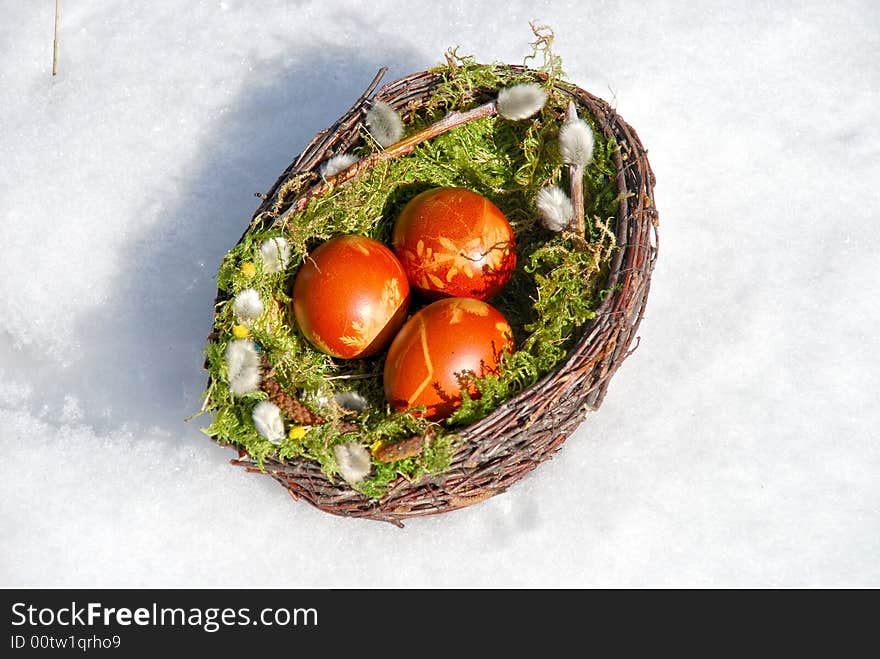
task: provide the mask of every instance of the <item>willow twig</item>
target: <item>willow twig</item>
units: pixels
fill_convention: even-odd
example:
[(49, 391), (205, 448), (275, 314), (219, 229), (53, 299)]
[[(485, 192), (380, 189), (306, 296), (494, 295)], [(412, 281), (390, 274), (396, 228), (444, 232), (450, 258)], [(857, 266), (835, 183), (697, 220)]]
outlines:
[(52, 74), (54, 77), (57, 73), (58, 38), (59, 19), (60, 11), (60, 0), (55, 0), (55, 15), (54, 30), (53, 53)]
[[(574, 211), (573, 223), (574, 225), (573, 230), (581, 239), (585, 240), (585, 227), (583, 183), (584, 169), (583, 165), (577, 164), (569, 164), (570, 178), (570, 195)], [(576, 106), (574, 102), (570, 101), (567, 108), (567, 120), (575, 120), (578, 118)]]
[(498, 113), (497, 100), (493, 100), (465, 112), (453, 111), (437, 122), (405, 138), (381, 151), (371, 154), (339, 173), (317, 184), (303, 194), (274, 222), (275, 226), (281, 223), (289, 216), (303, 210), (314, 197), (322, 195), (333, 186), (337, 186), (351, 179), (381, 162), (409, 154), (419, 145), (426, 141), (477, 119), (493, 116)]
[(330, 380), (355, 380), (370, 379), (378, 377), (382, 374), (378, 373), (365, 373), (363, 374), (353, 374), (343, 375), (327, 376), (323, 379)]

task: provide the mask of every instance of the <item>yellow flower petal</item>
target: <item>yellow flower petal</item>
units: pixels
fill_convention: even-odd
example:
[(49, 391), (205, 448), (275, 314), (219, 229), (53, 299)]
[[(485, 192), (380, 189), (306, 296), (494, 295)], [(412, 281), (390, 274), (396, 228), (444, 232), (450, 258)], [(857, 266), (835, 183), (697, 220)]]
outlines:
[(296, 425), (292, 426), (288, 434), (290, 438), (295, 440), (302, 439), (306, 435), (308, 431), (306, 427)]
[(235, 337), (239, 339), (243, 339), (249, 337), (250, 333), (249, 329), (243, 325), (234, 325), (232, 328), (232, 332)]
[(254, 264), (250, 262), (246, 262), (241, 265), (240, 269), (242, 274), (248, 279), (253, 278), (256, 274), (256, 268)]

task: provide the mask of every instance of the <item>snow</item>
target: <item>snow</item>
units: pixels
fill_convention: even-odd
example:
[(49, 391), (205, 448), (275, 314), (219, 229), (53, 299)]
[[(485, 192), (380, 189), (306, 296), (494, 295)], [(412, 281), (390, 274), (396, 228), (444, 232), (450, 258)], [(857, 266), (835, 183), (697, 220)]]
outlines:
[[(0, 301), (0, 451), (0, 586), (209, 586), (366, 587), (399, 586), (880, 586), (880, 406), (878, 243), (872, 234), (878, 213), (880, 11), (875, 2), (795, 3), (599, 3), (509, 1), (502, 13), (476, 2), (367, 3), (206, 1), (136, 1), (62, 0), (58, 76), (51, 77), (53, 2), (4, 2), (0, 30)], [(556, 456), (504, 495), (463, 511), (410, 521), (404, 531), (385, 524), (336, 518), (295, 502), (276, 483), (229, 466), (232, 453), (211, 444), (187, 418), (198, 408), (205, 377), (201, 365), (220, 258), (241, 233), (258, 199), (297, 152), (353, 102), (381, 65), (390, 66), (387, 81), (434, 64), (456, 43), (480, 60), (521, 61), (531, 39), (529, 19), (553, 25), (569, 79), (613, 102), (650, 150), (661, 220), (661, 251), (638, 350), (616, 375), (605, 401)]]

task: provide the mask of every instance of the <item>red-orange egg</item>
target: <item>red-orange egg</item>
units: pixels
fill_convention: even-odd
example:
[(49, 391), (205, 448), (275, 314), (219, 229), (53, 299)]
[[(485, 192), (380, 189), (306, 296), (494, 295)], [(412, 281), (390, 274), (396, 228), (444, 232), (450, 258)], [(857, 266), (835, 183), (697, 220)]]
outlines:
[(377, 240), (357, 235), (344, 235), (327, 241), (312, 252), (299, 270), (293, 288), (293, 312), (299, 327), (305, 337), (318, 349), (335, 357), (354, 358), (372, 355), (385, 347), (406, 318), (410, 297), (409, 286), (402, 266), (391, 250)]
[(514, 350), (511, 328), (502, 314), (489, 304), (470, 298), (448, 298), (433, 302), (413, 315), (406, 323), (391, 343), (384, 367), (384, 387), (386, 398), (393, 408), (400, 411), (424, 405), (424, 416), (434, 421), (449, 417), (461, 404), (463, 388), (473, 395), (477, 393), (472, 378), (498, 373), (501, 354)]
[(516, 266), (516, 254), (514, 233), (506, 217), (489, 199), (473, 191), (461, 188), (437, 188), (420, 193), (408, 202), (399, 215), (394, 226), (392, 239), (393, 247), (404, 267), (412, 287), (431, 297), (468, 297), (485, 300), (497, 294), (510, 279)]

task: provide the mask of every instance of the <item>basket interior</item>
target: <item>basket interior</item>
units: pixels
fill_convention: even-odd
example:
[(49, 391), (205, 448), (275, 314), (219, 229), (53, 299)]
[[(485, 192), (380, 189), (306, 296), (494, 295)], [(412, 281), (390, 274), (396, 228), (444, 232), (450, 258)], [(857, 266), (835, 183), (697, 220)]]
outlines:
[[(269, 235), (284, 235), (304, 253), (333, 234), (355, 232), (386, 240), (395, 214), (415, 193), (438, 184), (470, 187), (492, 199), (507, 215), (516, 229), (520, 267), (514, 281), (494, 303), (509, 316), (521, 348), (536, 333), (533, 349), (544, 361), (524, 360), (523, 372), (506, 382), (481, 382), (483, 396), (467, 402), (450, 424), (434, 427), (415, 417), (353, 420), (330, 416), (322, 429), (309, 428), (310, 439), (291, 446), (268, 446), (230, 425), (248, 426), (243, 414), (227, 416), (228, 426), (208, 430), (218, 441), (239, 446), (239, 464), (272, 475), (293, 493), (330, 512), (392, 520), (464, 506), (503, 490), (555, 451), (586, 414), (600, 405), (609, 378), (623, 359), (640, 320), (656, 248), (655, 214), (651, 193), (653, 178), (637, 136), (604, 102), (571, 85), (518, 66), (495, 67), (491, 84), (466, 89), (448, 69), (423, 72), (385, 86), (372, 97), (397, 107), (410, 131), (429, 124), (448, 112), (479, 104), (497, 92), (497, 86), (531, 80), (550, 86), (552, 100), (538, 121), (519, 126), (497, 119), (481, 121), (443, 135), (415, 154), (361, 173), (354, 183), (328, 189), (297, 213), (289, 210), (320, 183), (319, 166), (331, 156), (349, 151), (364, 156), (377, 148), (363, 129), (363, 117), (373, 85), (329, 130), (319, 134), (273, 185), (241, 240), (221, 267), (218, 313), (211, 339), (216, 361), (230, 320), (222, 314), (233, 292), (247, 282), (236, 281), (242, 261)], [(551, 134), (572, 98), (597, 134), (597, 158), (587, 177), (587, 213), (594, 250), (576, 250), (569, 238), (551, 235), (536, 219), (532, 200), (537, 186), (564, 182), (567, 171), (558, 160)], [(340, 421), (367, 445), (430, 436), (420, 457), (375, 465), (376, 478), (366, 486), (352, 487), (333, 476), (332, 461), (319, 459), (340, 437)], [(305, 360), (301, 373), (287, 371), (278, 361), (266, 365), (278, 382), (309, 407), (308, 391), (315, 391), (328, 371), (327, 357), (314, 355)], [(381, 357), (352, 364), (330, 363), (334, 377), (356, 384), (374, 410), (382, 407), (381, 393), (370, 376), (381, 364)], [(535, 300), (542, 298), (535, 281), (541, 276), (564, 280), (554, 269), (541, 272), (541, 259), (565, 262), (576, 274), (567, 283), (580, 283), (580, 289), (550, 288), (555, 306), (536, 319)], [(284, 316), (285, 294), (295, 267), (266, 291), (278, 304), (275, 322), (296, 341), (296, 330)], [(575, 302), (582, 302), (579, 317), (552, 337), (533, 329), (538, 319), (544, 327), (567, 313)], [(519, 160), (497, 156), (517, 150), (533, 152)], [(367, 198), (353, 218), (339, 210), (358, 206), (357, 199)], [(518, 173), (522, 184), (508, 185)]]

